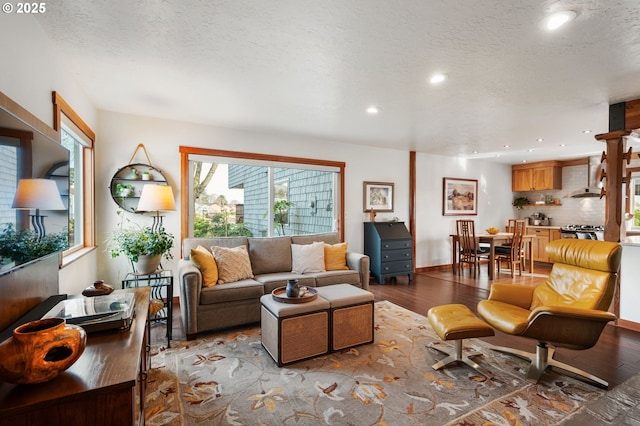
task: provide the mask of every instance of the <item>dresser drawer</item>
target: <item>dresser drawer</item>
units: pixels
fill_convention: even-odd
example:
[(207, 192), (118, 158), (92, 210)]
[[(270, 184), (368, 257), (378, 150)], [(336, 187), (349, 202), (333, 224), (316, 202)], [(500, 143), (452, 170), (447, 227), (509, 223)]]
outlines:
[(411, 260), (407, 260), (409, 261), (405, 261), (387, 262), (382, 264), (380, 269), (382, 274), (396, 273), (403, 274), (412, 272), (412, 264)]
[(403, 260), (411, 260), (412, 253), (410, 249), (401, 249), (399, 250), (383, 250), (381, 253), (381, 262), (385, 262)]
[(383, 240), (382, 242), (381, 240), (381, 248), (383, 251), (387, 249), (394, 249), (411, 248), (411, 240), (386, 240), (388, 241)]

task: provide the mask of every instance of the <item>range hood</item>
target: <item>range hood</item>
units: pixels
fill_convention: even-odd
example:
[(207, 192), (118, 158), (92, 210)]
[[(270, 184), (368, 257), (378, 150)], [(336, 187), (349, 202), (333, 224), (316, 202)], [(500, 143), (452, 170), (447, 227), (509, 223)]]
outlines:
[(588, 178), (587, 183), (587, 187), (581, 188), (570, 193), (568, 198), (579, 198), (596, 197), (600, 197), (601, 190), (601, 186), (599, 186), (598, 177), (601, 166), (600, 161), (600, 157), (588, 157), (587, 172)]

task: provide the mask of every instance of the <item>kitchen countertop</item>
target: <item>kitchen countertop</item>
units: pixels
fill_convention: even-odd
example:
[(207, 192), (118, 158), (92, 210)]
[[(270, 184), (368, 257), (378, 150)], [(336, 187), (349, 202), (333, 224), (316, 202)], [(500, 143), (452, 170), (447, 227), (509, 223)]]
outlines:
[(537, 229), (549, 229), (560, 230), (561, 227), (559, 226), (551, 226), (533, 225), (527, 225), (527, 228), (530, 229), (532, 228)]
[(631, 236), (627, 236), (621, 241), (621, 245), (624, 246), (636, 246), (640, 247), (640, 235), (635, 235)]

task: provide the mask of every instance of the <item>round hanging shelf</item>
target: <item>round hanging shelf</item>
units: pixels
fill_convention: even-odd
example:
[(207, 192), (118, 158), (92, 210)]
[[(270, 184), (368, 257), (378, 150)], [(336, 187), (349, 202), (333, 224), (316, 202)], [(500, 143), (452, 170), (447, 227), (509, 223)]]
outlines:
[(137, 213), (143, 213), (136, 211), (142, 190), (144, 184), (153, 183), (164, 185), (168, 185), (167, 180), (162, 171), (148, 164), (140, 163), (129, 164), (119, 169), (113, 176), (111, 180), (110, 187), (111, 197), (117, 205), (128, 212)]

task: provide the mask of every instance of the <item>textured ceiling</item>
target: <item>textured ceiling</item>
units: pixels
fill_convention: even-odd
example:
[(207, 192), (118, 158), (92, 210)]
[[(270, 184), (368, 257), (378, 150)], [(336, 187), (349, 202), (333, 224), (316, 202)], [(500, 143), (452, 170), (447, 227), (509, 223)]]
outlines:
[[(599, 153), (605, 146), (583, 131), (608, 132), (608, 104), (640, 97), (640, 2), (636, 0), (570, 0), (557, 2), (534, 0), (271, 0), (186, 1), (182, 0), (47, 1), (47, 13), (36, 16), (42, 28), (68, 62), (71, 71), (98, 109), (247, 129), (342, 140), (358, 144), (453, 156), (492, 158), (512, 164), (523, 160), (559, 159)], [(539, 24), (549, 12), (565, 8), (578, 12), (575, 21), (553, 33), (543, 31)], [(427, 82), (433, 72), (444, 72), (450, 77), (443, 85), (433, 86)], [(368, 116), (364, 110), (373, 103), (381, 108), (377, 116)]]

